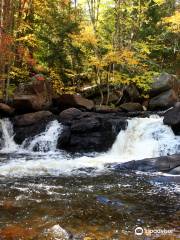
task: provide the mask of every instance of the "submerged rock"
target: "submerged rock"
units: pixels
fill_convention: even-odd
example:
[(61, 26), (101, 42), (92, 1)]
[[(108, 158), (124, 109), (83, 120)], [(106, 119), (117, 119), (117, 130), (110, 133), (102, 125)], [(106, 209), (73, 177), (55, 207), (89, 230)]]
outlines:
[(176, 107), (172, 109), (171, 109), (165, 113), (164, 118), (164, 124), (165, 124), (172, 127), (172, 131), (173, 130), (175, 134), (180, 135), (180, 106), (178, 106)]
[(118, 207), (122, 207), (125, 205), (119, 200), (113, 200), (115, 199), (112, 200), (104, 196), (97, 196), (96, 199), (97, 201), (104, 205), (106, 205)]

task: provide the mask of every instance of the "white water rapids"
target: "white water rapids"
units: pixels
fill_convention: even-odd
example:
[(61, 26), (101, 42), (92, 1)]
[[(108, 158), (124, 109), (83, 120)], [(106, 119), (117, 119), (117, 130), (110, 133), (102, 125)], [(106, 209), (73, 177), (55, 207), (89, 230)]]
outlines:
[[(102, 172), (106, 170), (105, 166), (109, 163), (117, 163), (126, 162), (132, 160), (137, 160), (168, 155), (178, 153), (180, 153), (180, 136), (175, 136), (171, 128), (163, 124), (163, 119), (157, 116), (153, 116), (149, 118), (135, 118), (128, 121), (128, 126), (126, 130), (120, 132), (113, 146), (108, 152), (101, 154), (95, 154), (94, 157), (89, 157), (85, 156), (77, 158), (71, 158), (65, 153), (56, 149), (58, 139), (63, 129), (62, 125), (56, 121), (51, 122), (47, 127), (45, 132), (38, 135), (32, 139), (26, 139), (22, 145), (20, 146), (15, 143), (13, 139), (13, 130), (12, 125), (8, 119), (0, 120), (0, 130), (1, 134), (0, 143), (0, 153), (13, 153), (13, 158), (10, 157), (8, 161), (0, 163), (0, 176), (14, 176), (19, 177), (24, 176), (47, 175), (51, 175), (70, 174), (78, 172), (88, 168), (92, 168), (99, 172)], [(36, 152), (32, 151), (36, 148)]]

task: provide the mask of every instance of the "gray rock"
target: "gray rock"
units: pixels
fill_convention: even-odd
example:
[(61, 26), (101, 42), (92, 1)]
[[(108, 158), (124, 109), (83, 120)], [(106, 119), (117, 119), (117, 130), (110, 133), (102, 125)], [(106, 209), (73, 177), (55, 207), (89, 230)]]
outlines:
[[(22, 144), (23, 141), (27, 138), (32, 138), (37, 135), (45, 131), (46, 128), (50, 121), (57, 120), (57, 117), (49, 113), (45, 113), (47, 114), (41, 114), (35, 118), (35, 116), (32, 116), (32, 119), (28, 119), (25, 123), (24, 120), (24, 118), (21, 118), (23, 115), (22, 116), (18, 116), (19, 118), (13, 119), (15, 136), (14, 137), (15, 142), (18, 144)], [(67, 141), (68, 135), (69, 134), (66, 128), (64, 128), (66, 134), (62, 133), (62, 135), (65, 139), (65, 143)], [(63, 144), (62, 141), (62, 139), (60, 139), (60, 143)], [(40, 117), (44, 116), (43, 117), (43, 118)], [(24, 125), (27, 124), (29, 125)], [(28, 114), (24, 114), (26, 115)], [(28, 116), (25, 116), (26, 117)]]
[(176, 107), (171, 109), (165, 113), (163, 122), (164, 122), (165, 125), (171, 126), (175, 134), (180, 135), (180, 106), (178, 107)]
[(27, 126), (32, 125), (44, 119), (53, 115), (51, 112), (47, 111), (39, 111), (39, 112), (23, 114), (23, 115), (16, 116), (14, 119), (14, 125), (19, 127), (23, 126)]
[(180, 84), (180, 80), (178, 80), (176, 76), (166, 73), (162, 73), (160, 76), (155, 78), (153, 84), (152, 82), (152, 87), (150, 91), (150, 95), (152, 96), (156, 96), (165, 91), (172, 89), (175, 91), (177, 96), (179, 95)]
[(70, 121), (78, 117), (80, 117), (80, 116), (82, 113), (83, 112), (76, 108), (70, 108), (68, 109), (67, 109), (63, 111), (59, 114), (60, 119), (64, 120), (65, 121)]
[(180, 175), (180, 166), (179, 166), (175, 168), (170, 171), (169, 173), (173, 175)]
[(143, 108), (141, 104), (140, 103), (136, 103), (130, 102), (129, 103), (125, 103), (120, 105), (120, 109), (121, 109), (128, 112), (143, 111)]
[(84, 98), (80, 95), (64, 94), (54, 99), (54, 105), (60, 108), (60, 109), (73, 108), (80, 108), (84, 109), (91, 110), (94, 108), (94, 102), (91, 100)]
[(80, 132), (78, 133), (85, 132), (87, 133), (94, 130), (98, 130), (98, 129), (100, 126), (100, 121), (97, 119), (93, 117), (89, 117), (87, 118), (74, 121), (72, 125), (71, 126), (71, 131), (74, 132)]
[[(97, 113), (90, 113), (86, 112), (88, 113), (84, 113), (77, 119), (72, 120), (71, 124), (69, 127), (71, 132), (69, 142), (63, 145), (63, 149), (67, 151), (74, 152), (102, 152), (109, 150), (112, 146), (120, 130), (126, 130), (127, 122), (126, 118), (120, 116), (112, 113), (101, 114)], [(67, 124), (64, 121), (63, 124)]]
[(175, 155), (153, 158), (140, 160), (136, 161), (132, 161), (117, 165), (116, 168), (118, 170), (133, 170), (144, 171), (148, 171), (157, 172), (155, 171), (161, 172), (165, 172), (167, 173), (174, 169), (178, 167), (180, 167), (180, 154), (175, 154)]
[(149, 108), (151, 111), (156, 110), (164, 110), (169, 108), (173, 106), (174, 106), (174, 104), (178, 101), (178, 97), (175, 92), (174, 90), (169, 90), (167, 91), (162, 93), (155, 97), (150, 100), (149, 104)]

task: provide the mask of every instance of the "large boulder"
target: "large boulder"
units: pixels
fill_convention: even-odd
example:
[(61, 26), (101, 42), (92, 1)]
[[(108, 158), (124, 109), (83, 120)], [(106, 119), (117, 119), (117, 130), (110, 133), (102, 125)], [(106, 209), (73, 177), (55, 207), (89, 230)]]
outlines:
[(152, 96), (156, 96), (163, 92), (167, 91), (171, 89), (173, 89), (178, 97), (179, 95), (180, 97), (180, 82), (175, 75), (173, 75), (166, 73), (162, 73), (160, 76), (155, 78), (153, 83), (152, 84), (150, 92), (151, 97)]
[(175, 105), (175, 104), (178, 100), (178, 96), (176, 94), (174, 90), (169, 90), (167, 91), (162, 93), (155, 97), (150, 100), (149, 104), (149, 108), (151, 111), (158, 110), (164, 110), (169, 108)]
[(171, 127), (173, 130), (175, 134), (180, 135), (180, 106), (176, 106), (178, 107), (173, 108), (166, 112), (164, 116), (164, 121), (163, 119), (165, 125), (171, 126)]
[(54, 105), (59, 107), (59, 109), (76, 108), (84, 109), (88, 110), (92, 110), (94, 107), (94, 102), (91, 100), (85, 98), (80, 95), (79, 95), (64, 94), (54, 99)]
[(130, 102), (129, 103), (125, 103), (120, 105), (120, 109), (121, 109), (127, 112), (144, 111), (143, 110), (143, 108), (141, 104), (140, 103), (136, 103)]
[(16, 116), (14, 119), (14, 125), (19, 127), (32, 125), (50, 116), (52, 116), (52, 113), (48, 111), (40, 111), (38, 112), (33, 113), (29, 113), (22, 115)]
[[(89, 112), (85, 112), (73, 119), (69, 125), (69, 119), (65, 120), (60, 118), (59, 121), (63, 121), (64, 125), (68, 124), (71, 133), (69, 140), (66, 144), (63, 144), (63, 149), (73, 152), (90, 152), (94, 151), (101, 152), (106, 151), (111, 148), (120, 130), (125, 129), (127, 125), (126, 118), (121, 117), (117, 114), (109, 114), (111, 113), (102, 114)], [(57, 147), (62, 148), (62, 144)]]
[(27, 114), (23, 114), (25, 115), (18, 116), (13, 119), (14, 129), (15, 134), (14, 139), (17, 144), (22, 144), (23, 141), (28, 138), (32, 138), (37, 135), (45, 131), (46, 127), (49, 122), (57, 119), (56, 116), (52, 115), (52, 113), (44, 111), (39, 112)]
[(98, 118), (92, 117), (86, 117), (88, 118), (83, 118), (79, 120), (75, 120), (71, 126), (71, 131), (74, 133), (88, 133), (92, 131), (97, 131), (101, 126), (101, 124)]
[(6, 104), (2, 103), (0, 103), (0, 116), (6, 116), (4, 117), (8, 116), (7, 117), (12, 115), (14, 112), (14, 108), (13, 108)]
[(145, 159), (136, 161), (132, 161), (120, 164), (115, 166), (116, 169), (119, 170), (132, 170), (141, 171), (162, 172), (168, 173), (169, 172), (174, 172), (171, 170), (176, 169), (178, 168), (176, 167), (180, 167), (180, 155), (178, 154), (174, 154), (176, 155), (158, 157), (156, 158)]
[(68, 109), (67, 109), (63, 111), (59, 114), (60, 118), (65, 121), (71, 121), (76, 118), (80, 116), (82, 113), (82, 111), (78, 109), (74, 108), (70, 108)]
[(16, 89), (13, 100), (14, 107), (18, 113), (26, 113), (34, 111), (38, 111), (47, 109), (51, 106), (52, 102), (52, 96), (50, 84), (46, 79), (41, 76), (41, 78), (39, 75), (35, 75), (32, 79), (31, 82), (24, 84), (20, 84), (18, 88)]
[(47, 103), (43, 97), (42, 96), (32, 95), (15, 95), (13, 101), (13, 105), (16, 110), (16, 112), (21, 113), (27, 113), (37, 111), (43, 110), (47, 109), (49, 105)]

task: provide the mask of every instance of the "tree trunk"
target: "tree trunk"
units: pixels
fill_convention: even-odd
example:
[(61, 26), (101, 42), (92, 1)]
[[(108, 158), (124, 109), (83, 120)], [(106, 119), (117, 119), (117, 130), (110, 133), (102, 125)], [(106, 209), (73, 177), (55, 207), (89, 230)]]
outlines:
[(110, 104), (109, 103), (110, 91), (110, 84), (109, 86), (110, 79), (111, 65), (110, 65), (108, 70), (107, 77), (107, 94), (106, 105)]

